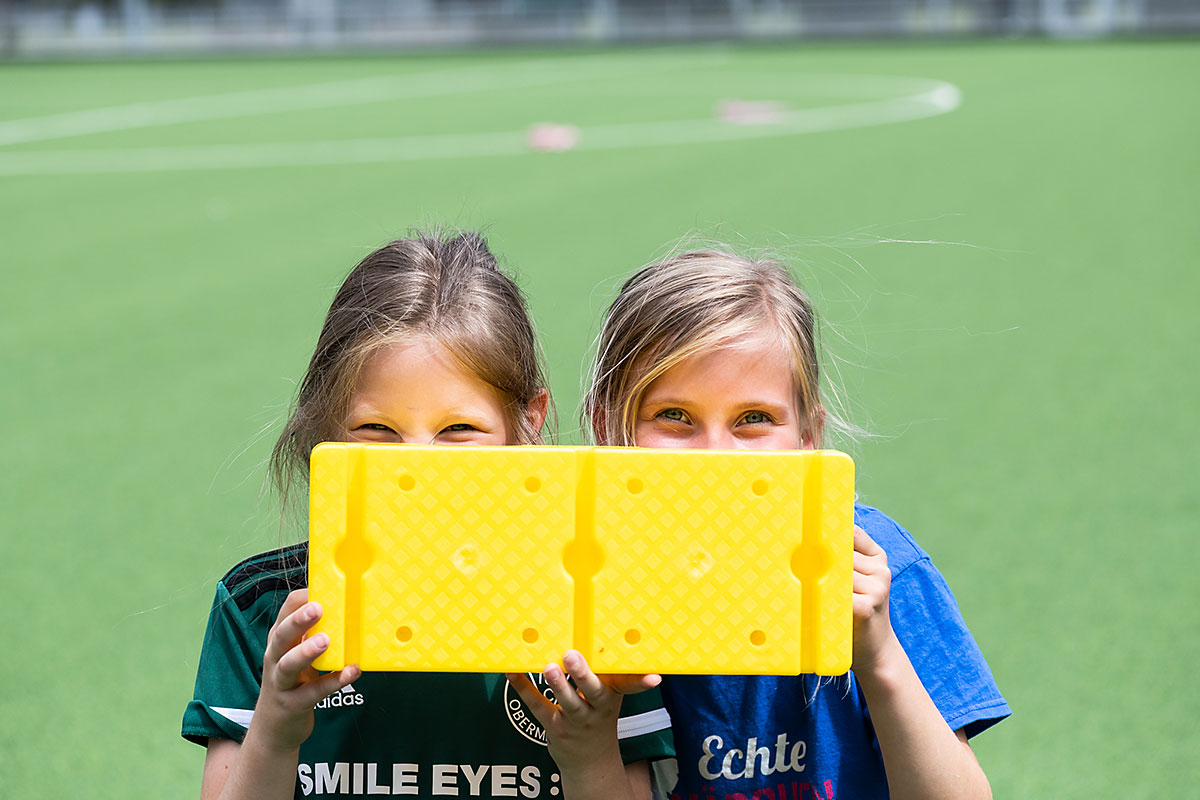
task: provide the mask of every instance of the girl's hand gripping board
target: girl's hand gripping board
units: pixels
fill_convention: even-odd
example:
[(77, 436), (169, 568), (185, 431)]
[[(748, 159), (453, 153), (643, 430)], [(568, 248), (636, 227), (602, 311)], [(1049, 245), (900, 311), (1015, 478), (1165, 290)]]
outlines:
[(315, 631), (329, 633), (331, 645), (315, 664), (326, 671), (354, 663), (366, 670), (537, 672), (571, 648), (580, 650), (597, 673), (842, 674), (850, 667), (852, 619), (853, 462), (834, 451), (736, 452), (626, 448), (506, 447), (424, 447), (404, 445), (322, 444), (312, 454), (309, 561), (309, 595), (326, 609)]

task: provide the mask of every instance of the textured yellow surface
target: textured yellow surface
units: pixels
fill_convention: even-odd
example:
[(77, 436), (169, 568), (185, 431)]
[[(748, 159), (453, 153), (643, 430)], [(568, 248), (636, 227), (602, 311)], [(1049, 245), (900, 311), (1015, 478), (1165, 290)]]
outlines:
[(840, 674), (850, 667), (853, 462), (834, 451), (733, 452), (551, 447), (425, 447), (398, 445), (322, 444), (311, 455), (309, 593), (327, 612), (317, 629), (330, 634), (331, 646), (315, 664), (322, 670), (357, 662), (365, 670), (536, 672), (573, 646), (601, 673)]

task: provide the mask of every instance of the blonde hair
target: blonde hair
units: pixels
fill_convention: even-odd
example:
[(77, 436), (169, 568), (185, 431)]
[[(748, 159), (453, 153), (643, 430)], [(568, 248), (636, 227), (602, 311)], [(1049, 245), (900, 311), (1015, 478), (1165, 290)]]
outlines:
[(540, 444), (543, 436), (528, 412), (547, 386), (535, 332), (521, 290), (499, 267), (482, 234), (467, 232), (414, 232), (410, 238), (395, 240), (372, 252), (351, 270), (333, 299), (288, 420), (271, 454), (270, 475), (286, 506), (292, 485), (306, 483), (311, 449), (320, 442), (341, 439), (352, 395), (365, 362), (379, 350), (394, 343), (425, 337), (443, 346), (471, 373), (501, 392), (507, 401), (504, 411), (512, 439), (521, 444)]
[(821, 400), (816, 318), (808, 298), (781, 263), (767, 258), (751, 258), (715, 248), (678, 254), (641, 269), (626, 281), (605, 317), (584, 402), (584, 425), (590, 425), (597, 444), (633, 446), (636, 416), (646, 389), (659, 377), (679, 363), (699, 353), (736, 343), (754, 334), (777, 338), (782, 350), (790, 356), (802, 432), (819, 448), (827, 414)]

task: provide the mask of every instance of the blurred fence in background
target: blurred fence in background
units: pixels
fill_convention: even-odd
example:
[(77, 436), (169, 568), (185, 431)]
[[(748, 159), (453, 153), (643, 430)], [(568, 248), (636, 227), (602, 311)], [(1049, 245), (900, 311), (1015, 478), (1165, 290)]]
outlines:
[(479, 44), (867, 37), (1027, 36), (1084, 37), (1147, 33), (1200, 32), (1200, 0), (1, 0), (0, 5), (0, 57), (327, 50), (451, 46)]

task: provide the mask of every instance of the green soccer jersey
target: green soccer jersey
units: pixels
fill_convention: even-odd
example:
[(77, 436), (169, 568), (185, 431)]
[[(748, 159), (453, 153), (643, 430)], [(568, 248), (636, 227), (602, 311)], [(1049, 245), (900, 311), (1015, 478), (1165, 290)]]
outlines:
[[(547, 749), (546, 734), (502, 674), (462, 673), (375, 673), (367, 673), (315, 707), (315, 731), (301, 747), (295, 796), (394, 795), (425, 798), (448, 796), (484, 798), (561, 798), (561, 776)], [(243, 740), (259, 694), (266, 637), (288, 592), (306, 584), (307, 544), (301, 544), (252, 557), (234, 567), (218, 584), (200, 659), (194, 697), (184, 714), (182, 736), (203, 745), (210, 738)], [(669, 719), (657, 690), (624, 698), (617, 730), (625, 763), (674, 756)], [(539, 674), (529, 676), (552, 699), (552, 693)]]

